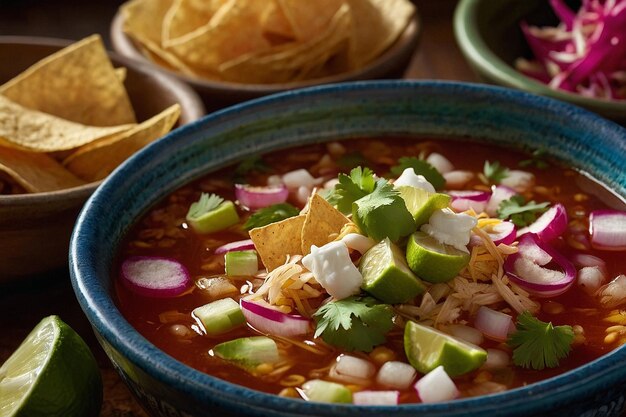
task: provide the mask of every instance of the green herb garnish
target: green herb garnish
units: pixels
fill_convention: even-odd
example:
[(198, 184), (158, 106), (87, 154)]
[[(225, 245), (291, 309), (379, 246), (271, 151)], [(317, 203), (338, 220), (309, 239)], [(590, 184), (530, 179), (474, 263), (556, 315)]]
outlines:
[(570, 351), (574, 336), (572, 327), (567, 325), (558, 326), (554, 326), (550, 323), (543, 322), (534, 317), (529, 312), (524, 312), (517, 317), (517, 331), (512, 334), (507, 341), (508, 345), (514, 348), (513, 355), (513, 362), (518, 366), (540, 370), (546, 367), (551, 368), (558, 366), (559, 360), (567, 357)]
[(225, 201), (223, 198), (217, 195), (213, 194), (202, 193), (198, 201), (191, 204), (186, 217), (189, 219), (196, 219), (214, 210), (221, 204)]
[(423, 175), (429, 183), (433, 185), (436, 190), (440, 190), (444, 188), (446, 183), (444, 178), (438, 170), (425, 160), (414, 157), (402, 157), (398, 160), (398, 164), (391, 168), (391, 173), (397, 177), (402, 174), (405, 169), (409, 168), (413, 168), (416, 175)]
[(510, 219), (516, 226), (521, 227), (527, 226), (535, 221), (539, 215), (546, 211), (549, 204), (548, 202), (540, 203), (533, 201), (526, 203), (524, 197), (520, 195), (515, 195), (509, 199), (501, 202), (497, 210), (497, 214), (500, 219)]
[(532, 152), (532, 158), (521, 161), (518, 165), (521, 167), (526, 167), (533, 166), (539, 169), (544, 169), (549, 166), (548, 162), (544, 159), (547, 153), (547, 151), (543, 148), (539, 148)]
[(483, 169), (483, 181), (488, 184), (491, 183), (498, 184), (505, 178), (509, 175), (509, 170), (507, 167), (501, 166), (498, 160), (492, 163), (486, 160)]
[(243, 226), (246, 231), (254, 228), (260, 227), (292, 217), (299, 215), (299, 209), (288, 203), (280, 203), (260, 209), (252, 214), (247, 220)]
[(372, 297), (361, 297), (353, 296), (341, 300), (330, 302), (320, 307), (314, 315), (317, 325), (314, 337), (321, 337), (326, 343), (352, 351), (360, 351), (369, 352), (376, 346), (386, 341), (385, 335), (393, 326), (393, 311), (389, 305), (381, 304)]
[(349, 175), (343, 174), (339, 174), (338, 179), (339, 182), (325, 198), (340, 211), (345, 214), (349, 214), (352, 209), (352, 203), (374, 191), (376, 183), (373, 171), (368, 168), (357, 167), (351, 170)]

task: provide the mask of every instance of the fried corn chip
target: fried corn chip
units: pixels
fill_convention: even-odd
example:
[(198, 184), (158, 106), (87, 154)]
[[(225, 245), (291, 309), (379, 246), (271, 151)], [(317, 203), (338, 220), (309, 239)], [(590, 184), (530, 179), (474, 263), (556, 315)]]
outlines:
[(165, 48), (172, 43), (176, 43), (178, 39), (187, 36), (193, 37), (192, 33), (206, 25), (216, 14), (222, 7), (232, 2), (232, 0), (175, 0), (165, 15), (163, 20), (162, 43)]
[(31, 110), (35, 110), (73, 122), (91, 126), (114, 126), (132, 123), (136, 121), (131, 103), (123, 84), (113, 67), (99, 35), (93, 35), (67, 47), (43, 59), (0, 87), (0, 94), (12, 101)]
[(284, 264), (290, 255), (301, 255), (301, 238), (302, 230), (305, 220), (305, 215), (299, 215), (261, 227), (249, 230), (250, 236), (263, 263), (269, 272)]
[(339, 9), (346, 4), (346, 0), (317, 0), (313, 1), (291, 0), (277, 0), (287, 20), (288, 20), (297, 40), (306, 42), (317, 37), (320, 33), (324, 32)]
[(139, 124), (133, 128), (123, 133), (101, 141), (92, 142), (80, 148), (64, 160), (63, 164), (66, 168), (77, 176), (89, 182), (103, 179), (128, 157), (151, 142), (165, 135), (175, 124), (180, 114), (180, 106), (177, 104), (170, 107), (159, 114)]
[(349, 223), (349, 219), (317, 193), (313, 194), (308, 203), (308, 209), (302, 229), (301, 237), (301, 253), (304, 255), (308, 254), (312, 245), (320, 247), (333, 240), (332, 235), (338, 235), (341, 231), (345, 224)]

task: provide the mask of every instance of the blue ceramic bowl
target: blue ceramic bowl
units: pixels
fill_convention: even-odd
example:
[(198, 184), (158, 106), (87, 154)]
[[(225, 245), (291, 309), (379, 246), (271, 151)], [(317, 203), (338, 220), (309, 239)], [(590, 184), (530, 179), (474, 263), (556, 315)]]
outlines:
[(503, 393), (445, 403), (374, 407), (312, 403), (270, 395), (232, 384), (199, 372), (175, 360), (159, 350), (132, 328), (119, 312), (111, 297), (111, 266), (118, 244), (131, 225), (153, 204), (182, 185), (204, 174), (252, 155), (301, 144), (342, 138), (407, 134), (465, 138), (513, 147), (548, 148), (553, 155), (590, 174), (613, 189), (620, 197), (626, 197), (626, 130), (589, 112), (555, 100), (497, 87), (452, 83), (391, 81), (341, 84), (293, 91), (249, 102), (221, 111), (175, 131), (131, 158), (103, 183), (84, 207), (73, 234), (70, 257), (72, 281), (78, 299), (105, 350), (125, 381), (147, 410), (157, 416), (331, 416), (335, 417), (392, 416), (581, 416), (619, 416), (625, 405), (626, 347), (620, 348), (589, 364), (557, 377)]

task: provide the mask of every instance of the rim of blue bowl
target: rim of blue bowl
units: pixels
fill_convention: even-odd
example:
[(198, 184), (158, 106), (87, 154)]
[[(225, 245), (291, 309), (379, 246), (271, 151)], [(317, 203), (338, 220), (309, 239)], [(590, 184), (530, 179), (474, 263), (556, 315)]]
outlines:
[[(601, 377), (617, 374), (626, 360), (626, 345), (618, 348), (591, 362), (557, 376), (505, 392), (433, 404), (403, 404), (396, 406), (355, 406), (351, 404), (326, 404), (285, 398), (251, 389), (211, 376), (186, 365), (163, 352), (146, 339), (125, 320), (114, 303), (109, 292), (101, 283), (94, 265), (85, 260), (90, 260), (89, 226), (106, 207), (106, 200), (111, 192), (123, 186), (125, 178), (133, 173), (133, 165), (145, 163), (168, 147), (170, 142), (231, 116), (243, 113), (254, 113), (255, 109), (278, 103), (348, 90), (382, 91), (397, 88), (434, 88), (467, 93), (487, 93), (513, 100), (516, 104), (539, 108), (548, 106), (555, 112), (561, 111), (571, 117), (581, 118), (594, 126), (622, 136), (626, 144), (626, 129), (585, 109), (550, 98), (508, 88), (469, 83), (445, 81), (385, 80), (351, 82), (325, 85), (293, 90), (248, 101), (213, 113), (200, 120), (177, 129), (137, 153), (117, 168), (98, 188), (86, 203), (78, 218), (71, 240), (69, 257), (71, 281), (80, 305), (96, 332), (137, 367), (162, 383), (190, 396), (224, 404), (242, 404), (256, 416), (271, 411), (277, 416), (298, 414), (304, 416), (324, 415), (363, 416), (385, 415), (412, 416), (422, 412), (432, 416), (462, 416), (468, 413), (488, 412), (495, 416), (502, 404), (524, 411), (528, 406), (530, 400), (549, 405), (554, 394), (567, 392), (570, 398), (582, 397), (593, 388), (606, 388), (605, 383), (599, 381)], [(158, 198), (145, 205), (154, 205)], [(622, 190), (622, 199), (626, 193)]]

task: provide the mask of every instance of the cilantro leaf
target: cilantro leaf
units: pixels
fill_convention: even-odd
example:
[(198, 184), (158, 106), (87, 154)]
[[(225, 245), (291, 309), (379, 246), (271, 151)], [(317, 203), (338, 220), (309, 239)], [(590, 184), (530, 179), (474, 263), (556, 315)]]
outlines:
[(547, 151), (543, 148), (539, 148), (532, 152), (531, 158), (521, 161), (517, 164), (521, 167), (526, 167), (533, 166), (539, 169), (546, 169), (550, 164), (544, 159), (547, 153)]
[(413, 168), (416, 174), (424, 176), (429, 183), (431, 183), (436, 190), (440, 190), (444, 188), (446, 182), (443, 176), (438, 170), (425, 160), (414, 157), (402, 157), (398, 160), (398, 164), (391, 168), (391, 173), (397, 176), (401, 175), (404, 170), (408, 168)]
[(507, 342), (514, 349), (513, 354), (513, 362), (518, 366), (540, 370), (546, 367), (553, 368), (558, 366), (559, 360), (567, 357), (571, 349), (571, 345), (574, 338), (574, 334), (571, 326), (566, 325), (560, 326), (553, 326), (552, 323), (546, 323), (539, 320), (534, 317), (528, 312), (524, 312), (517, 317), (517, 331), (511, 334)]
[(350, 351), (354, 350), (368, 352), (378, 345), (386, 341), (385, 335), (393, 326), (393, 311), (389, 305), (381, 304), (372, 297), (362, 297), (355, 296), (330, 302), (320, 307), (314, 315), (317, 325), (314, 337), (321, 337), (327, 343)]
[(400, 237), (408, 235), (416, 230), (417, 226), (413, 218), (399, 192), (387, 181), (383, 179), (379, 179), (373, 192), (355, 201), (352, 205), (352, 219), (361, 230), (376, 241), (379, 241), (387, 237), (392, 241), (397, 241)]
[(497, 161), (490, 163), (490, 161), (485, 161), (483, 169), (484, 182), (489, 183), (498, 184), (505, 178), (509, 175), (509, 170), (507, 167), (501, 166), (499, 162)]
[(242, 180), (247, 175), (254, 172), (258, 173), (262, 172), (266, 172), (270, 169), (266, 162), (259, 155), (255, 155), (242, 161), (235, 169), (233, 173), (233, 178), (236, 180)]
[(224, 199), (214, 194), (202, 193), (198, 201), (191, 204), (186, 217), (189, 219), (196, 219), (207, 213), (212, 211), (216, 209), (224, 200)]
[(500, 219), (510, 219), (517, 227), (524, 227), (534, 222), (540, 214), (546, 211), (549, 204), (548, 202), (540, 203), (533, 201), (526, 203), (524, 197), (520, 195), (515, 195), (509, 199), (501, 202), (497, 210), (497, 214)]
[(288, 203), (280, 203), (260, 209), (252, 214), (247, 220), (243, 226), (246, 231), (254, 228), (260, 227), (292, 217), (299, 215), (299, 209)]
[(351, 170), (349, 175), (343, 174), (339, 174), (338, 179), (339, 183), (333, 188), (329, 194), (325, 197), (329, 203), (337, 207), (343, 213), (348, 215), (351, 211), (353, 202), (361, 198), (374, 191), (375, 185), (375, 180), (373, 171), (368, 168), (357, 167)]

